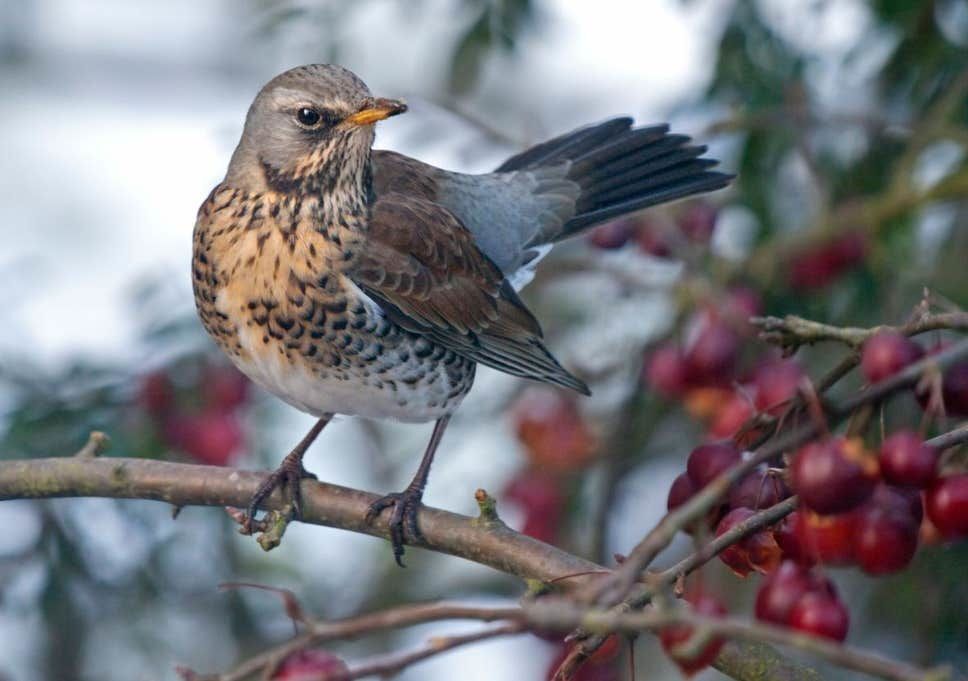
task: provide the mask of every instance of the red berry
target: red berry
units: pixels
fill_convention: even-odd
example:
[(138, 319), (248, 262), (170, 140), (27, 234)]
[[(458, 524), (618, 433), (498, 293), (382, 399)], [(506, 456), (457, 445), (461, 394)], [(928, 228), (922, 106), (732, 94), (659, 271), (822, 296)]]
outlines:
[(222, 466), (234, 461), (244, 443), (244, 434), (238, 421), (232, 413), (213, 411), (207, 411), (200, 414), (184, 415), (174, 415), (165, 422), (164, 432), (169, 444), (180, 449), (200, 463)]
[(869, 498), (877, 480), (877, 463), (875, 458), (867, 455), (859, 441), (837, 437), (809, 443), (797, 452), (791, 466), (791, 484), (805, 506), (819, 513), (830, 514), (848, 511), (858, 506)]
[(801, 543), (800, 536), (797, 529), (800, 522), (800, 511), (794, 511), (773, 527), (772, 532), (774, 539), (782, 551), (783, 556), (801, 565), (808, 567), (813, 565), (817, 562), (812, 551), (810, 551)]
[(798, 542), (807, 556), (813, 561), (831, 565), (848, 565), (854, 563), (854, 531), (855, 513), (845, 513), (837, 515), (822, 516), (803, 509), (796, 514), (794, 531)]
[(878, 332), (869, 338), (863, 345), (861, 356), (861, 367), (865, 376), (870, 382), (875, 383), (893, 375), (905, 367), (921, 358), (924, 353), (923, 349), (916, 343), (904, 335), (892, 330), (884, 330)]
[[(597, 652), (588, 661), (580, 666), (574, 676), (570, 677), (573, 681), (619, 681), (620, 677), (617, 667), (610, 658), (602, 660), (598, 659)], [(546, 681), (552, 681), (558, 668), (570, 653), (573, 646), (569, 644), (561, 645), (558, 653), (551, 662), (546, 673)], [(615, 641), (615, 653), (617, 653), (617, 637), (613, 635), (605, 642), (600, 650), (610, 645), (610, 641)]]
[(639, 229), (636, 236), (636, 243), (642, 251), (656, 257), (663, 258), (667, 258), (671, 256), (672, 250), (668, 234), (665, 229), (665, 225), (644, 218), (640, 223)]
[(739, 507), (746, 507), (758, 510), (768, 508), (789, 497), (791, 492), (780, 476), (765, 470), (754, 470), (741, 480), (731, 491), (729, 497), (729, 505), (734, 508)]
[(833, 261), (841, 268), (845, 270), (862, 262), (867, 253), (868, 247), (866, 235), (860, 231), (851, 231), (843, 234), (835, 238), (828, 244)]
[(525, 518), (521, 532), (546, 543), (553, 543), (556, 539), (566, 504), (566, 500), (555, 477), (545, 471), (525, 470), (513, 479), (504, 490), (504, 496), (518, 505), (523, 509)]
[(933, 524), (945, 538), (952, 538), (968, 536), (968, 472), (938, 479), (926, 492), (925, 503), (927, 514)]
[(789, 625), (793, 628), (804, 632), (842, 642), (846, 637), (849, 626), (849, 614), (846, 608), (838, 598), (821, 593), (807, 593), (795, 604), (790, 613), (789, 620)]
[(535, 466), (552, 470), (567, 471), (579, 469), (588, 464), (595, 455), (596, 443), (574, 400), (558, 391), (541, 388), (533, 388), (524, 392), (511, 407), (511, 412), (519, 439), (524, 446), (529, 459)]
[(696, 201), (689, 204), (678, 218), (678, 226), (686, 237), (692, 242), (703, 244), (708, 243), (714, 231), (718, 212), (714, 206), (703, 201)]
[(697, 489), (701, 489), (722, 473), (740, 462), (741, 456), (737, 448), (730, 443), (712, 443), (699, 446), (690, 453), (687, 462), (687, 472)]
[(790, 262), (788, 270), (789, 283), (793, 289), (806, 291), (817, 290), (825, 287), (835, 279), (840, 273), (823, 251), (808, 251), (799, 254)]
[(620, 642), (620, 638), (618, 634), (613, 634), (606, 638), (602, 644), (588, 659), (589, 664), (604, 664), (613, 660), (618, 656), (621, 647)]
[(722, 384), (732, 379), (738, 358), (740, 343), (739, 335), (733, 328), (712, 313), (707, 313), (698, 320), (687, 343), (685, 357), (688, 379), (696, 385), (710, 384)]
[(750, 398), (743, 391), (737, 390), (731, 393), (728, 399), (717, 412), (709, 428), (709, 436), (714, 439), (723, 439), (732, 438), (751, 417), (756, 413)]
[(911, 430), (901, 430), (884, 439), (880, 451), (880, 468), (882, 477), (888, 482), (896, 485), (921, 488), (926, 487), (936, 478), (938, 454), (936, 450), (922, 441), (921, 437)]
[[(746, 577), (753, 570), (766, 574), (776, 568), (782, 557), (780, 548), (769, 531), (760, 531), (752, 534), (726, 548), (718, 556), (737, 576)], [(715, 533), (717, 538), (749, 518), (756, 512), (749, 508), (739, 507), (731, 510), (719, 521)]]
[(777, 415), (781, 414), (787, 406), (788, 401), (796, 395), (800, 384), (805, 375), (800, 366), (792, 360), (783, 360), (768, 363), (760, 366), (754, 374), (755, 398), (756, 408)]
[(349, 670), (345, 663), (333, 654), (319, 650), (302, 650), (294, 653), (285, 658), (279, 665), (271, 677), (272, 681), (340, 681), (348, 676)]
[(751, 317), (759, 315), (763, 312), (763, 303), (760, 294), (752, 288), (745, 286), (736, 286), (728, 290), (724, 306), (727, 313), (727, 317), (739, 321), (746, 322)]
[(172, 410), (175, 400), (175, 389), (167, 373), (163, 370), (157, 370), (142, 377), (138, 393), (138, 402), (149, 415), (157, 417), (163, 416)]
[(220, 366), (207, 369), (204, 373), (201, 385), (206, 407), (217, 410), (233, 410), (244, 404), (248, 397), (250, 384), (248, 379), (232, 366)]
[(920, 492), (916, 489), (881, 484), (876, 487), (871, 499), (867, 502), (866, 506), (875, 506), (896, 513), (908, 516), (916, 524), (920, 524), (923, 517), (923, 506)]
[[(719, 638), (712, 638), (695, 656), (687, 657), (680, 651), (682, 647), (688, 647), (688, 643), (695, 633), (692, 627), (685, 625), (674, 625), (661, 630), (660, 635), (660, 641), (664, 650), (686, 676), (691, 676), (710, 665), (716, 657), (724, 644), (723, 640)], [(726, 614), (726, 609), (715, 597), (701, 592), (686, 596), (686, 600), (690, 603), (694, 612), (711, 617), (720, 617)]]
[(859, 567), (869, 574), (876, 575), (897, 572), (908, 565), (916, 552), (918, 541), (918, 525), (906, 508), (903, 512), (873, 504), (869, 504), (859, 512), (855, 522), (855, 541), (854, 554)]
[(798, 601), (815, 586), (815, 580), (808, 569), (791, 561), (785, 561), (764, 579), (757, 593), (754, 612), (756, 617), (761, 620), (781, 625), (788, 625), (791, 611)]
[[(741, 541), (730, 545), (719, 554), (719, 558), (736, 574), (741, 577), (746, 577), (753, 570), (745, 544)], [(730, 511), (720, 520), (715, 533), (718, 537), (749, 518), (755, 512), (748, 508), (735, 508)]]
[(692, 481), (688, 474), (685, 472), (677, 476), (670, 488), (669, 494), (667, 500), (667, 509), (671, 511), (686, 503), (697, 491), (696, 485)]
[(804, 290), (815, 290), (825, 287), (844, 273), (863, 261), (867, 251), (867, 244), (864, 235), (858, 232), (851, 232), (834, 238), (826, 242), (810, 248), (796, 255), (789, 265), (788, 271), (789, 281), (793, 288)]
[(686, 411), (696, 420), (707, 421), (713, 418), (728, 399), (732, 393), (732, 389), (727, 389), (722, 387), (707, 386), (690, 388), (682, 398), (682, 404)]
[(628, 242), (634, 232), (634, 226), (633, 222), (627, 219), (619, 219), (600, 225), (592, 230), (588, 235), (588, 242), (595, 248), (608, 250), (621, 248)]
[(757, 571), (764, 574), (772, 573), (780, 563), (783, 557), (783, 553), (770, 531), (760, 531), (743, 540), (743, 544), (746, 549), (750, 565)]
[(661, 396), (667, 399), (675, 398), (683, 394), (687, 386), (686, 371), (686, 362), (680, 350), (675, 345), (669, 344), (658, 348), (648, 359), (643, 370), (643, 377), (646, 383)]
[(946, 413), (950, 415), (968, 416), (968, 360), (954, 365), (944, 372), (942, 382), (942, 392)]

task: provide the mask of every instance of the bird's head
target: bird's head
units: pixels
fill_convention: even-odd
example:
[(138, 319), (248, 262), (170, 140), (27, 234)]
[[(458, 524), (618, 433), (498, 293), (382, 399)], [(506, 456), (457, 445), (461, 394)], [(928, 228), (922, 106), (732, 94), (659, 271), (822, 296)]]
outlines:
[(336, 190), (346, 183), (362, 183), (374, 137), (373, 127), (376, 122), (406, 111), (406, 104), (397, 100), (374, 98), (365, 83), (350, 71), (337, 65), (315, 64), (295, 68), (278, 75), (263, 87), (249, 109), (242, 138), (229, 169), (229, 178), (253, 181), (260, 173), (264, 182), (277, 191)]

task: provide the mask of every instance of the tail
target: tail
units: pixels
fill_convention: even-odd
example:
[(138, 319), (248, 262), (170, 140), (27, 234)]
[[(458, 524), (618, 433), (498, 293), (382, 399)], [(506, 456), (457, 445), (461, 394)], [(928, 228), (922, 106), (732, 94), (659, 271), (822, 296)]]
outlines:
[(734, 176), (711, 170), (719, 161), (701, 157), (706, 150), (706, 146), (691, 146), (689, 136), (669, 133), (667, 125), (633, 128), (633, 120), (626, 116), (576, 130), (535, 146), (508, 159), (496, 171), (537, 170), (570, 162), (566, 178), (580, 186), (573, 214), (551, 238), (556, 242), (595, 225), (644, 208), (725, 187)]

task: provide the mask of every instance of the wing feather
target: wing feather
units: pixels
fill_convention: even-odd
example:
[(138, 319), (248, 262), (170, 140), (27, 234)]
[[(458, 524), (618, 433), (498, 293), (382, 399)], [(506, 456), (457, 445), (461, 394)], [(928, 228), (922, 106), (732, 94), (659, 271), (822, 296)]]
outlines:
[(557, 384), (587, 393), (586, 385), (564, 369), (541, 342), (541, 327), (517, 296), (498, 267), (476, 246), (473, 236), (450, 211), (427, 197), (390, 191), (379, 196), (372, 206), (367, 244), (347, 274), (368, 295), (378, 302), (394, 322), (466, 357), (508, 373)]

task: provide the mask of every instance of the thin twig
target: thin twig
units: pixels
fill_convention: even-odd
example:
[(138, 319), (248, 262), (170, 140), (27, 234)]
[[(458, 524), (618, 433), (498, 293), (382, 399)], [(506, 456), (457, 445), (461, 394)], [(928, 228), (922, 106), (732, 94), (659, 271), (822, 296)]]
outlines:
[(672, 584), (681, 576), (688, 574), (718, 555), (727, 548), (747, 537), (775, 524), (796, 509), (799, 498), (792, 496), (766, 509), (760, 511), (734, 526), (676, 564), (650, 577), (650, 583), (658, 583), (664, 585)]
[(960, 426), (954, 429), (936, 437), (926, 441), (927, 444), (940, 451), (968, 442), (968, 421)]
[(363, 635), (425, 623), (446, 620), (473, 620), (489, 622), (503, 620), (520, 620), (520, 607), (480, 607), (444, 601), (438, 602), (405, 605), (362, 615), (331, 621), (307, 620), (305, 632), (284, 643), (258, 654), (247, 660), (230, 672), (218, 676), (216, 681), (242, 681), (259, 672), (270, 672), (286, 657), (296, 652), (328, 641), (354, 639)]
[(430, 640), (426, 646), (410, 651), (389, 655), (379, 659), (375, 659), (351, 668), (349, 675), (344, 677), (347, 681), (373, 676), (387, 677), (396, 675), (406, 668), (426, 659), (465, 645), (499, 637), (521, 634), (527, 631), (526, 627), (519, 623), (509, 623), (467, 634), (436, 637)]
[(892, 330), (907, 335), (915, 335), (931, 331), (945, 329), (968, 331), (968, 312), (925, 313), (901, 326), (882, 325), (870, 328), (840, 327), (817, 322), (793, 315), (788, 315), (782, 318), (772, 317), (753, 317), (750, 321), (761, 329), (760, 336), (763, 340), (787, 348), (794, 349), (801, 345), (825, 341), (839, 341), (856, 350), (873, 335), (884, 330)]

